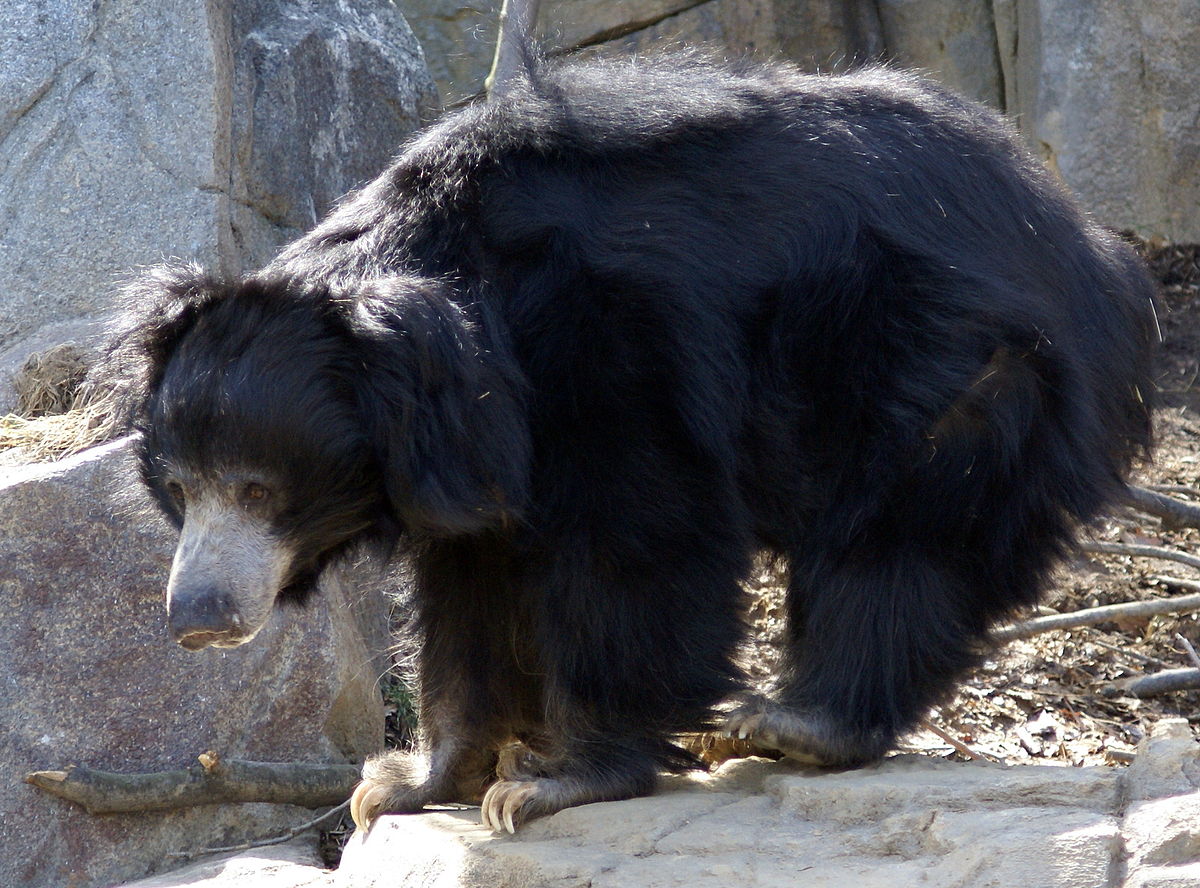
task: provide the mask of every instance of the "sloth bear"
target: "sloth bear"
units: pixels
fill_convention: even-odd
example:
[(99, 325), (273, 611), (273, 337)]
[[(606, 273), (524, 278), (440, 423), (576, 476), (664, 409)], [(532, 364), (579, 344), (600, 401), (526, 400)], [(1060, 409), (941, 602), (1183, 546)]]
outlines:
[(357, 823), (446, 801), (482, 802), (484, 823), (499, 831), (568, 806), (650, 793), (658, 774), (697, 764), (673, 739), (720, 724), (717, 706), (745, 688), (734, 655), (744, 633), (741, 581), (760, 551), (786, 565), (788, 632), (782, 672), (770, 697), (745, 696), (722, 724), (762, 746), (840, 766), (876, 760), (948, 690), (981, 649), (993, 621), (1034, 600), (1049, 566), (1071, 543), (1073, 528), (1119, 496), (1129, 463), (1148, 449), (1153, 287), (1129, 248), (1087, 221), (996, 115), (910, 75), (875, 68), (846, 76), (807, 76), (781, 66), (670, 59), (549, 65), (502, 98), (451, 114), (407, 144), (394, 164), (258, 273), (230, 281), (181, 263), (157, 269), (132, 288), (133, 318), (122, 339), (146, 485), (182, 532), (168, 585), (170, 632), (187, 649), (247, 643), (280, 601), (302, 601), (324, 567), (370, 540), (412, 559), (423, 754), (388, 753), (368, 763), (352, 804)]

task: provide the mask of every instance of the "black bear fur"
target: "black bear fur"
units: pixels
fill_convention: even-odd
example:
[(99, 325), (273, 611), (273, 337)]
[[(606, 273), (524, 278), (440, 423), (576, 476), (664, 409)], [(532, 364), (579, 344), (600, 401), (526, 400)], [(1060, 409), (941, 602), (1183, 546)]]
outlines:
[[(369, 813), (416, 810), (429, 802), (478, 798), (499, 778), (490, 822), (651, 791), (657, 772), (693, 764), (673, 738), (714, 725), (714, 707), (745, 684), (733, 658), (744, 633), (741, 582), (759, 551), (787, 566), (788, 645), (777, 691), (738, 710), (730, 724), (764, 743), (841, 764), (874, 760), (954, 686), (998, 619), (1035, 600), (1048, 569), (1070, 544), (1075, 528), (1121, 495), (1127, 467), (1150, 446), (1152, 285), (1130, 249), (1086, 219), (998, 116), (911, 75), (876, 68), (841, 77), (805, 76), (782, 66), (676, 58), (549, 65), (501, 99), (456, 112), (411, 140), (392, 166), (261, 271), (231, 283), (179, 264), (155, 271), (134, 288), (135, 422), (143, 430), (145, 479), (180, 524), (187, 508), (163, 481), (163, 466), (254, 465), (286, 492), (272, 527), (297, 555), (279, 594), (301, 599), (327, 562), (364, 538), (402, 543), (412, 560), (426, 767), (387, 757), (368, 768)], [(516, 737), (520, 755), (499, 752)]]

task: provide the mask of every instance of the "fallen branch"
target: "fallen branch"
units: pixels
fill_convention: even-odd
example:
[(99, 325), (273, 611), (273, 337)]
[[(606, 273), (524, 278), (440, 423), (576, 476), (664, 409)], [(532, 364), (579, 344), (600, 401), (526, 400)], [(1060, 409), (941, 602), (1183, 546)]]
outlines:
[(1166, 529), (1178, 529), (1186, 527), (1200, 528), (1200, 506), (1196, 505), (1141, 487), (1128, 484), (1126, 494), (1127, 503), (1140, 511), (1161, 519)]
[(333, 765), (302, 763), (270, 763), (235, 760), (222, 761), (215, 753), (208, 752), (199, 757), (200, 764), (189, 769), (154, 773), (114, 773), (73, 766), (65, 770), (32, 772), (24, 777), (26, 782), (44, 791), (82, 806), (91, 814), (102, 814), (168, 810), (206, 804), (241, 802), (265, 802), (315, 808), (338, 804), (348, 798), (359, 779), (359, 769), (353, 765)]
[(1200, 668), (1180, 668), (1161, 671), (1151, 675), (1119, 680), (1105, 687), (1102, 693), (1108, 697), (1125, 695), (1143, 698), (1184, 690), (1200, 689)]
[(1186, 485), (1170, 484), (1150, 484), (1143, 488), (1153, 492), (1165, 494), (1175, 494), (1193, 497), (1200, 495), (1200, 489)]
[(1175, 561), (1200, 570), (1200, 557), (1176, 550), (1158, 546), (1090, 541), (1080, 542), (1079, 549), (1086, 552), (1125, 555)]
[[(1005, 642), (1032, 637), (1047, 631), (1076, 628), (1116, 620), (1135, 619), (1170, 613), (1179, 614), (1200, 611), (1200, 592), (1188, 595), (1096, 607), (1067, 613), (1038, 617), (1019, 623), (998, 627), (992, 631), (991, 636), (995, 642)], [(1182, 584), (1179, 580), (1172, 578), (1163, 578), (1173, 584)], [(1200, 583), (1188, 588), (1200, 587)]]

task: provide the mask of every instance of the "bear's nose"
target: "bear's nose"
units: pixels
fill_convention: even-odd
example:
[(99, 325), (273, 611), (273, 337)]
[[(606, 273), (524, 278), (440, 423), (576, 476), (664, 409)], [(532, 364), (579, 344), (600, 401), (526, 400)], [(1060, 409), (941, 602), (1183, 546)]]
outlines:
[(168, 608), (168, 628), (174, 640), (188, 650), (198, 650), (209, 645), (222, 642), (235, 643), (243, 634), (242, 620), (230, 594), (226, 591), (213, 589), (177, 591), (170, 600)]

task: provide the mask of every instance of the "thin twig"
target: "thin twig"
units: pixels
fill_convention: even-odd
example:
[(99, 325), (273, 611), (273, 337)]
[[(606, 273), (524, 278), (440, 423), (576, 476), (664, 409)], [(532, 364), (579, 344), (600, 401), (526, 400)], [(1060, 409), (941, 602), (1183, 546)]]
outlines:
[(1173, 668), (1171, 664), (1158, 658), (1140, 653), (1127, 648), (1112, 644), (1096, 637), (1101, 631), (1093, 627), (1086, 627), (1089, 633), (1085, 643), (1097, 646), (1127, 657), (1141, 663), (1153, 665), (1163, 669)]
[(1180, 633), (1176, 633), (1175, 637), (1184, 648), (1190, 660), (1195, 667), (1200, 668), (1200, 656), (1187, 638)]
[(337, 806), (310, 820), (291, 829), (280, 835), (261, 840), (251, 841), (235, 845), (219, 847), (212, 847), (190, 852), (171, 852), (167, 856), (174, 859), (186, 859), (204, 855), (236, 852), (258, 847), (264, 847), (282, 843), (297, 837), (337, 813), (345, 813), (351, 801), (348, 799)]
[[(1032, 637), (1047, 631), (1078, 628), (1121, 619), (1135, 619), (1170, 613), (1188, 613), (1200, 610), (1200, 593), (1189, 595), (1096, 607), (1060, 614), (1035, 618), (1020, 623), (998, 627), (992, 631), (992, 638), (999, 643)], [(1171, 578), (1170, 582), (1180, 582)]]
[(1096, 541), (1082, 541), (1079, 548), (1086, 552), (1125, 555), (1137, 557), (1154, 558), (1175, 561), (1200, 570), (1200, 557), (1176, 550), (1157, 546)]
[(949, 744), (958, 752), (974, 760), (981, 761), (998, 761), (998, 759), (975, 751), (959, 740), (927, 719), (921, 719), (920, 726), (934, 734)]

